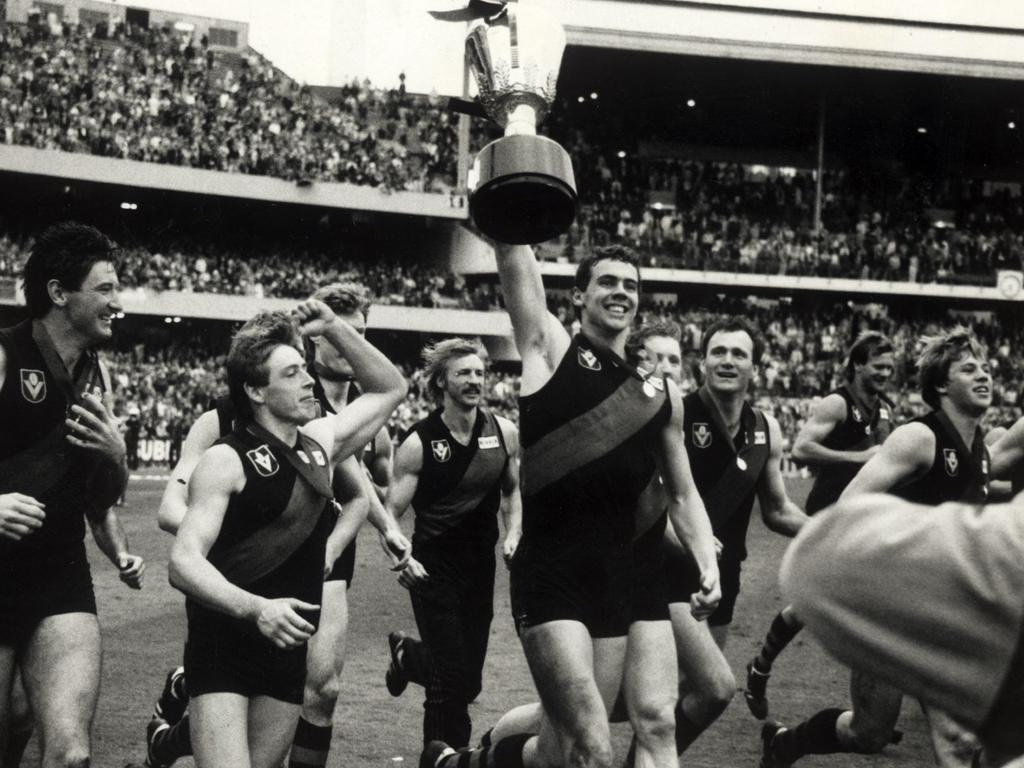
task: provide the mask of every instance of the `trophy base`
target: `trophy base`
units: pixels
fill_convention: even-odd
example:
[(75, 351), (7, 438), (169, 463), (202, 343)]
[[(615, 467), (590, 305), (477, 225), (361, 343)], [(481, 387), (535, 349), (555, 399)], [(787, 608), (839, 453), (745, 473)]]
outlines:
[(483, 233), (497, 241), (512, 244), (533, 244), (547, 241), (566, 231), (575, 219), (578, 201), (571, 161), (565, 150), (556, 142), (545, 137), (532, 135), (516, 135), (502, 138), (490, 143), (479, 152), (476, 161), (478, 183), (469, 200), (469, 212), (475, 224)]

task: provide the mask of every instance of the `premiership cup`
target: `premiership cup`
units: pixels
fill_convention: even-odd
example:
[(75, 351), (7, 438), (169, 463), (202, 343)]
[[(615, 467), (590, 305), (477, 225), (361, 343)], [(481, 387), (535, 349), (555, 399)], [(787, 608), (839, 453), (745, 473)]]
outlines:
[(513, 0), (487, 19), (476, 19), (466, 38), (466, 54), (478, 87), (478, 101), (488, 116), (504, 129), (504, 137), (485, 145), (476, 158), (471, 175), (469, 210), (474, 222), (484, 234), (498, 241), (513, 244), (532, 244), (549, 240), (567, 230), (575, 218), (578, 202), (572, 165), (567, 152), (555, 141), (536, 134), (537, 124), (545, 117), (554, 99), (559, 66), (565, 45), (565, 33), (558, 21), (541, 7), (521, 5)]

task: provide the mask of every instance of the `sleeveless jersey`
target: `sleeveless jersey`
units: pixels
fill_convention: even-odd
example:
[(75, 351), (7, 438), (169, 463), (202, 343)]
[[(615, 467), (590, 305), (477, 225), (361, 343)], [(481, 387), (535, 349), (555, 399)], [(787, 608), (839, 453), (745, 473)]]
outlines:
[(645, 377), (612, 352), (595, 347), (584, 335), (576, 335), (549, 381), (539, 391), (520, 398), (520, 420), (522, 452), (523, 539), (539, 549), (555, 550), (566, 547), (597, 548), (605, 552), (629, 552), (639, 497), (655, 472), (655, 453), (660, 431), (670, 418), (671, 404), (662, 379)]
[(71, 405), (80, 403), (82, 394), (98, 386), (105, 390), (109, 388), (101, 372), (98, 356), (91, 350), (84, 353), (70, 376), (41, 322), (25, 321), (15, 326), (0, 330), (0, 340), (6, 355), (6, 374), (0, 397), (0, 493), (18, 492), (34, 497), (45, 505), (46, 516), (42, 527), (17, 542), (0, 537), (0, 567), (49, 563), (57, 559), (71, 560), (84, 559), (84, 513), (91, 516), (103, 511), (90, 504), (90, 479), (97, 466), (97, 460), (66, 442), (68, 429), (64, 423)]
[(498, 538), (497, 512), (500, 505), (501, 479), (508, 461), (508, 451), (496, 416), (483, 409), (478, 409), (469, 444), (464, 446), (455, 439), (441, 417), (442, 409), (437, 409), (414, 426), (413, 430), (420, 438), (423, 450), (422, 468), (412, 503), (415, 514), (414, 541), (423, 542), (440, 539), (480, 545), (493, 548)]
[(742, 405), (740, 427), (735, 439), (730, 435), (719, 410), (704, 387), (684, 397), (684, 439), (694, 481), (707, 509), (714, 533), (723, 545), (722, 559), (743, 560), (747, 554), (745, 543), (748, 524), (758, 485), (771, 450), (768, 425), (763, 413), (746, 402)]
[(979, 504), (986, 503), (988, 495), (989, 455), (980, 426), (976, 431), (972, 445), (969, 449), (944, 413), (933, 411), (912, 421), (924, 424), (935, 434), (935, 451), (930, 469), (922, 476), (892, 490), (893, 494), (911, 502), (933, 506), (952, 501)]
[(241, 420), (233, 432), (217, 442), (229, 446), (237, 453), (245, 473), (245, 483), (242, 491), (231, 495), (219, 535), (209, 551), (208, 559), (231, 582), (264, 597), (290, 596), (313, 603), (319, 603), (326, 540), (333, 526), (333, 516), (327, 502), (332, 498), (329, 482), (329, 454), (315, 441), (301, 433), (295, 446), (289, 447), (253, 422)]
[[(840, 395), (846, 403), (846, 414), (844, 422), (835, 426), (822, 442), (825, 447), (839, 451), (863, 451), (874, 445), (881, 445), (892, 431), (892, 403), (881, 395), (873, 408), (862, 402), (855, 395), (848, 384), (844, 384), (828, 393)], [(816, 469), (814, 483), (807, 499), (806, 510), (811, 515), (834, 503), (859, 471), (863, 464), (849, 463), (823, 465)]]

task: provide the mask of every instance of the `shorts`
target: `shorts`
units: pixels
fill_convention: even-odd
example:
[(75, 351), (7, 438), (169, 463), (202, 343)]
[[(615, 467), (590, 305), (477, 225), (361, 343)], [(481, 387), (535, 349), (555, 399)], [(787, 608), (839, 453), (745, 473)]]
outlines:
[(634, 566), (631, 621), (654, 621), (669, 620), (668, 599), (664, 573), (665, 547), (664, 537), (667, 515), (662, 515), (660, 519), (633, 542), (633, 553)]
[[(689, 603), (692, 595), (700, 589), (700, 574), (696, 564), (692, 557), (669, 553), (665, 559), (664, 576), (669, 603)], [(731, 624), (737, 599), (740, 591), (741, 560), (730, 558), (719, 561), (720, 584), (722, 596), (717, 608), (707, 619), (709, 626), (722, 626)]]
[(337, 558), (325, 581), (345, 581), (347, 584), (347, 588), (351, 588), (354, 574), (356, 551), (356, 539), (354, 536), (350, 543)]
[(542, 548), (521, 541), (510, 570), (510, 584), (512, 612), (519, 634), (531, 627), (557, 620), (573, 620), (584, 624), (593, 638), (621, 637), (627, 635), (632, 618), (632, 557), (629, 548), (611, 550), (579, 545), (566, 549)]
[(284, 702), (302, 705), (306, 672), (307, 645), (291, 649), (280, 649), (260, 633), (255, 623), (229, 618), (190, 603), (187, 607), (189, 628), (184, 657), (184, 664), (190, 697), (211, 693), (235, 693), (246, 697), (267, 696)]
[(41, 621), (50, 616), (72, 613), (97, 614), (97, 609), (90, 569), (83, 552), (80, 557), (68, 562), (49, 563), (45, 566), (36, 565), (11, 572), (0, 570), (0, 646), (21, 648)]

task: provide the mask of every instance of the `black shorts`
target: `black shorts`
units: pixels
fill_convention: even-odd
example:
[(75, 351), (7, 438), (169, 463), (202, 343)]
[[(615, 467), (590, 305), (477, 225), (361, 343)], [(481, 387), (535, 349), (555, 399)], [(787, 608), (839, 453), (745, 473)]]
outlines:
[(230, 618), (191, 603), (187, 607), (189, 625), (184, 657), (184, 664), (190, 697), (211, 693), (235, 693), (246, 697), (267, 696), (289, 703), (302, 705), (306, 672), (307, 646), (286, 650), (278, 648), (260, 633), (255, 623)]
[(347, 581), (347, 588), (351, 588), (354, 574), (356, 551), (356, 539), (354, 536), (350, 543), (337, 558), (332, 568), (325, 581)]
[(43, 564), (37, 563), (29, 567), (10, 571), (0, 568), (0, 645), (19, 648), (27, 641), (39, 623), (50, 616), (72, 613), (97, 614), (97, 609), (90, 569), (82, 549), (81, 555), (69, 561)]
[[(692, 595), (700, 589), (700, 574), (696, 564), (692, 557), (670, 553), (665, 558), (664, 578), (669, 603), (689, 603)], [(707, 619), (710, 626), (721, 626), (731, 624), (737, 599), (740, 591), (741, 577), (741, 561), (734, 558), (719, 560), (720, 583), (722, 596), (717, 608)]]
[(633, 542), (634, 569), (632, 603), (632, 621), (657, 621), (670, 619), (664, 570), (665, 550), (664, 536), (667, 516), (663, 515), (659, 520)]
[(510, 577), (511, 602), (514, 620), (519, 634), (531, 627), (557, 620), (574, 620), (584, 624), (593, 638), (627, 636), (632, 617), (632, 557), (629, 548), (603, 549), (577, 545), (566, 548), (537, 547), (521, 541), (512, 565)]

